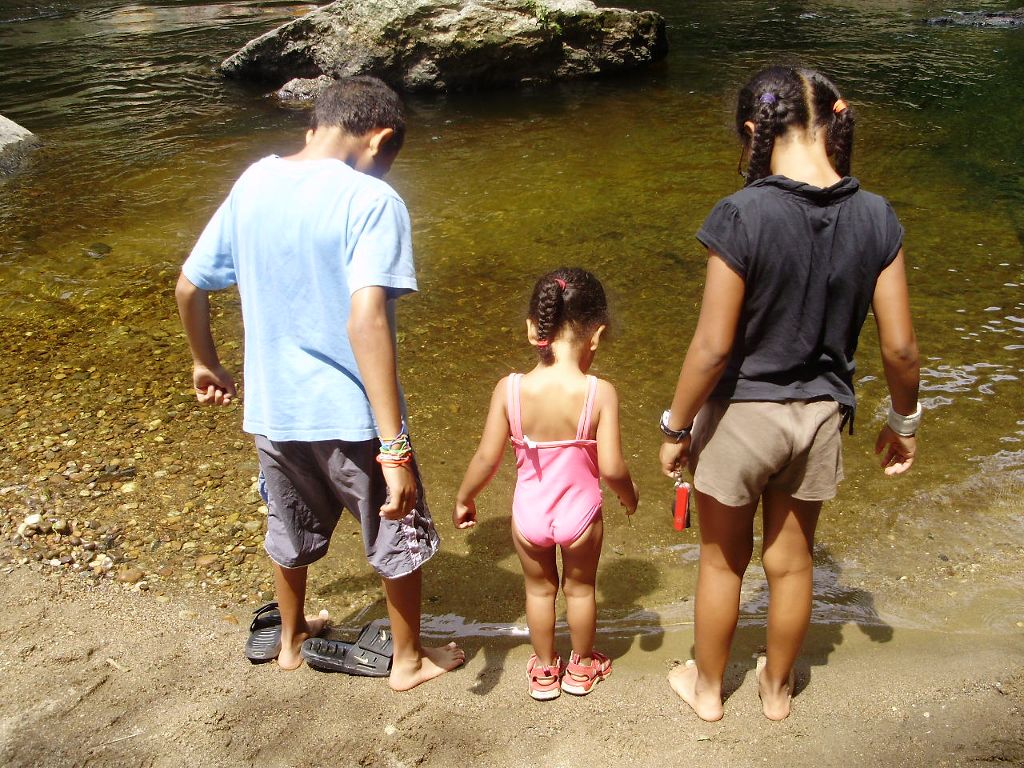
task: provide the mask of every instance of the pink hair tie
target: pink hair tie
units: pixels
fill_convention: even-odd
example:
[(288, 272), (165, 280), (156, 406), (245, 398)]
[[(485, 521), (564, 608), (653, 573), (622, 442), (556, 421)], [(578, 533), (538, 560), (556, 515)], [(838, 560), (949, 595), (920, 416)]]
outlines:
[(545, 339), (543, 340), (539, 340), (537, 343), (537, 347), (540, 348), (545, 348), (549, 346), (550, 342), (549, 340)]
[(564, 291), (566, 289), (567, 285), (565, 280), (558, 278), (556, 278), (556, 283), (559, 285), (560, 289)]

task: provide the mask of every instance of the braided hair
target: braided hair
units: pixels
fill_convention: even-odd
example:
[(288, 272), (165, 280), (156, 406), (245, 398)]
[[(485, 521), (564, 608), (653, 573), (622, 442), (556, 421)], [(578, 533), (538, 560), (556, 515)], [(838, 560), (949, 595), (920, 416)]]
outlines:
[(853, 147), (854, 113), (842, 98), (836, 86), (827, 78), (817, 71), (804, 69), (799, 72), (810, 85), (810, 93), (816, 119), (816, 127), (826, 129), (826, 151), (833, 156), (836, 170), (842, 176), (849, 176)]
[(541, 361), (548, 365), (555, 361), (550, 343), (556, 339), (567, 325), (577, 337), (581, 337), (602, 325), (608, 325), (609, 321), (606, 297), (601, 283), (591, 272), (577, 268), (560, 268), (541, 277), (535, 285), (530, 302), (528, 316), (535, 326), (538, 340), (537, 349)]
[[(826, 133), (826, 149), (833, 159), (837, 172), (843, 176), (849, 175), (852, 150), (854, 115), (832, 82), (814, 70), (772, 67), (758, 73), (740, 90), (736, 113), (736, 130), (744, 144), (749, 146), (749, 163), (745, 176), (747, 185), (770, 174), (770, 163), (775, 140), (792, 128), (805, 129), (824, 129)], [(754, 124), (753, 136), (748, 135), (745, 125), (748, 121)]]

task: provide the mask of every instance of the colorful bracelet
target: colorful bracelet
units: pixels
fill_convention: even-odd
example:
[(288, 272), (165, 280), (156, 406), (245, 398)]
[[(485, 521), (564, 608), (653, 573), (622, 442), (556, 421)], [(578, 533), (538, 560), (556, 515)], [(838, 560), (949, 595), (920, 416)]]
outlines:
[(411, 462), (413, 457), (413, 452), (407, 429), (403, 420), (400, 433), (393, 439), (380, 439), (380, 450), (376, 460), (383, 466), (392, 467), (403, 466)]
[(402, 458), (397, 459), (380, 453), (376, 458), (376, 461), (383, 466), (391, 468), (409, 465), (412, 460), (412, 454), (410, 453)]

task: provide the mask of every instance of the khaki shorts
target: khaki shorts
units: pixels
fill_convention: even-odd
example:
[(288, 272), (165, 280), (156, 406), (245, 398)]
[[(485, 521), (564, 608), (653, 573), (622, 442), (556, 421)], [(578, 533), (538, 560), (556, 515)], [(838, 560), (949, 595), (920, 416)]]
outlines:
[(708, 400), (695, 419), (689, 459), (695, 488), (728, 506), (744, 506), (758, 500), (765, 489), (777, 490), (803, 501), (824, 501), (835, 497), (838, 483), (843, 479), (839, 403), (829, 400), (772, 402), (752, 401)]

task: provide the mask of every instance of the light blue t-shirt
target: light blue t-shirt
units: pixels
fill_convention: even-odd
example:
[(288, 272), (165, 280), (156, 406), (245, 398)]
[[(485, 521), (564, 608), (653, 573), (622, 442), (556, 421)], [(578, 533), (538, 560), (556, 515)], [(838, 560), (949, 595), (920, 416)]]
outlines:
[(201, 290), (217, 291), (237, 283), (241, 299), (245, 333), (243, 430), (277, 441), (364, 440), (376, 437), (373, 417), (347, 334), (351, 295), (361, 288), (378, 285), (387, 289), (389, 321), (394, 334), (394, 298), (417, 289), (411, 243), (411, 227), (405, 203), (389, 185), (333, 159), (295, 161), (269, 156), (247, 168), (203, 232), (182, 269), (186, 278)]

